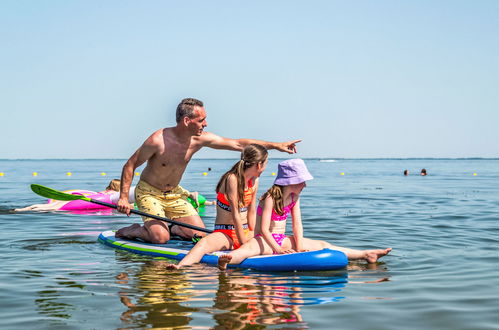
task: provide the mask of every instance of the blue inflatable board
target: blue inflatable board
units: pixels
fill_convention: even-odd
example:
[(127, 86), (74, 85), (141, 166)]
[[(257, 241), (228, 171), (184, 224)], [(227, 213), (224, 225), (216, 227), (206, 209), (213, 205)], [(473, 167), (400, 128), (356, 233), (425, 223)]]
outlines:
[[(228, 267), (252, 269), (262, 271), (280, 272), (297, 271), (315, 271), (338, 270), (346, 267), (348, 262), (346, 255), (342, 252), (329, 249), (323, 249), (325, 250), (276, 255), (262, 255), (249, 258), (237, 265), (230, 265)], [(119, 238), (115, 238), (115, 231), (105, 231), (99, 235), (98, 240), (101, 243), (116, 249), (128, 251), (133, 253), (167, 258), (176, 260), (180, 260), (190, 251), (176, 248), (171, 243), (165, 244), (152, 244)], [(217, 265), (218, 256), (228, 252), (226, 251), (219, 251), (205, 255), (200, 262), (212, 265)]]

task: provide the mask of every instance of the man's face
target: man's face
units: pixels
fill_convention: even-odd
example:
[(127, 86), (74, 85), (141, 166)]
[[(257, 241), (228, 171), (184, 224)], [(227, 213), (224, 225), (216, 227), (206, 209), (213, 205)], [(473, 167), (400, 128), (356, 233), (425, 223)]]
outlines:
[(188, 126), (191, 130), (194, 136), (195, 135), (199, 136), (202, 134), (204, 129), (207, 125), (206, 117), (207, 117), (204, 107), (200, 107), (196, 106), (194, 110), (194, 116), (193, 118), (189, 118), (188, 125)]

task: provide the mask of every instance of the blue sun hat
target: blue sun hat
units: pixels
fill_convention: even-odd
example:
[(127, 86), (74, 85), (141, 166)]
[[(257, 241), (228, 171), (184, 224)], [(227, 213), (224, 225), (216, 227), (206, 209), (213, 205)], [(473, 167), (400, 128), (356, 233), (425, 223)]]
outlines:
[(313, 176), (309, 172), (303, 160), (301, 159), (289, 159), (284, 161), (283, 161), (278, 164), (278, 173), (276, 178), (274, 184), (282, 186), (297, 184), (313, 179)]

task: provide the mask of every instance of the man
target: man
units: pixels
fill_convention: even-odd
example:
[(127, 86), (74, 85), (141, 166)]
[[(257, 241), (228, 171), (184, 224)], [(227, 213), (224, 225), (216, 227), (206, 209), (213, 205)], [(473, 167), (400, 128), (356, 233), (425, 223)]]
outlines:
[[(152, 134), (130, 158), (123, 167), (121, 181), (120, 198), (118, 202), (118, 210), (129, 215), (131, 207), (128, 200), (129, 191), (135, 169), (147, 161), (147, 164), (141, 175), (140, 180), (136, 188), (136, 203), (141, 211), (155, 214), (199, 227), (205, 227), (203, 222), (194, 208), (186, 199), (188, 192), (179, 186), (183, 174), (192, 156), (203, 147), (240, 151), (247, 145), (253, 143), (258, 143), (269, 149), (276, 149), (283, 152), (296, 153), (296, 144), (302, 140), (277, 143), (250, 139), (234, 139), (224, 138), (203, 130), (207, 125), (205, 109), (201, 101), (192, 98), (182, 99), (176, 110), (176, 126), (158, 130)], [(204, 233), (180, 226), (173, 225), (170, 229), (166, 222), (149, 218), (143, 218), (144, 226), (134, 224), (117, 231), (116, 236), (133, 239), (138, 238), (151, 243), (166, 243), (172, 234), (188, 239), (196, 235), (204, 237)]]

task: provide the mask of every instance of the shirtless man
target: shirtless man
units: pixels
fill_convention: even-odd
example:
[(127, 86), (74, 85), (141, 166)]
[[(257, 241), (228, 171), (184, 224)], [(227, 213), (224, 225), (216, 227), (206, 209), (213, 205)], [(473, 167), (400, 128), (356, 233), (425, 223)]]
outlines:
[[(140, 210), (147, 213), (151, 213), (181, 222), (205, 228), (204, 224), (195, 209), (186, 199), (188, 192), (179, 185), (183, 174), (192, 156), (203, 147), (240, 151), (248, 144), (255, 143), (262, 145), (268, 149), (274, 149), (289, 153), (296, 153), (296, 144), (302, 140), (276, 143), (250, 139), (228, 139), (203, 130), (207, 125), (205, 109), (201, 101), (192, 98), (182, 99), (176, 110), (176, 126), (161, 129), (153, 133), (129, 159), (123, 167), (121, 181), (120, 198), (118, 202), (118, 210), (123, 213), (130, 214), (131, 207), (128, 201), (129, 191), (135, 169), (147, 161), (136, 188), (136, 203)], [(172, 234), (188, 239), (196, 235), (204, 237), (204, 233), (180, 226), (173, 225), (170, 229), (167, 223), (159, 220), (143, 217), (144, 225), (134, 224), (116, 231), (116, 236), (132, 239), (138, 238), (151, 243), (166, 243)]]

